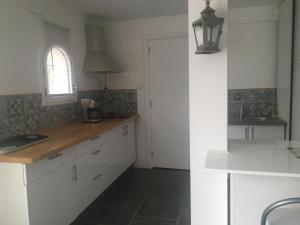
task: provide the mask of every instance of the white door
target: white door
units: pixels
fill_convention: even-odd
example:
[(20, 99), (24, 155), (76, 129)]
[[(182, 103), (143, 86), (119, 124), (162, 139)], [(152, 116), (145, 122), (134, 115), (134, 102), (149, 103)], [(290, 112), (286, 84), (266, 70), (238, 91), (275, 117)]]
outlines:
[(181, 169), (189, 169), (189, 103), (188, 62), (188, 39), (184, 37), (181, 38), (175, 38), (155, 40), (150, 41), (149, 45), (150, 49), (149, 53), (150, 91), (151, 105), (150, 109), (151, 121), (151, 148), (153, 156), (153, 167)]

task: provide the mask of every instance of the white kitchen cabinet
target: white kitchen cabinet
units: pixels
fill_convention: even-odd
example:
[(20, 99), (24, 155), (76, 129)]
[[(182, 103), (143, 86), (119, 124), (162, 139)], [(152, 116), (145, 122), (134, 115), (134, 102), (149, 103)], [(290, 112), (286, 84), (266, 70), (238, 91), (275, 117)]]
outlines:
[[(12, 164), (0, 163), (0, 198), (2, 202), (0, 205), (0, 225), (68, 225), (94, 200), (114, 181), (136, 160), (135, 145), (135, 122), (131, 121), (86, 141), (80, 143), (50, 157), (42, 160), (32, 165)], [(1, 205), (4, 202), (9, 202), (9, 204)], [(16, 212), (21, 217), (15, 217)]]
[(231, 125), (233, 126), (228, 126), (228, 139), (247, 140), (284, 140), (285, 138), (285, 127), (283, 126), (249, 126), (239, 126)]
[(30, 185), (26, 187), (27, 189), (28, 208), (29, 220), (29, 225), (65, 225), (70, 223), (70, 221), (74, 220), (77, 213), (76, 196), (76, 190), (75, 192), (76, 183), (73, 171), (74, 166), (75, 165), (71, 163), (64, 166), (41, 178), (34, 182)]
[(135, 140), (136, 142), (135, 135), (135, 123), (133, 122), (131, 122), (127, 125), (125, 125), (125, 137), (124, 135), (125, 141), (125, 145), (124, 145), (126, 149), (127, 157), (127, 165), (129, 166), (135, 163), (136, 161), (137, 156), (136, 153), (136, 147)]
[(231, 139), (235, 139), (248, 140), (249, 138), (249, 126), (228, 126), (228, 138)]
[(285, 130), (284, 126), (250, 126), (249, 131), (250, 129), (250, 134), (251, 140), (284, 140), (285, 138)]
[(81, 213), (101, 192), (107, 188), (107, 183), (106, 181), (111, 175), (108, 170), (109, 170), (107, 160), (109, 159), (108, 155), (110, 155), (109, 142), (101, 145), (92, 150), (81, 157), (76, 161), (76, 171), (77, 191), (76, 189), (77, 194), (78, 208)]

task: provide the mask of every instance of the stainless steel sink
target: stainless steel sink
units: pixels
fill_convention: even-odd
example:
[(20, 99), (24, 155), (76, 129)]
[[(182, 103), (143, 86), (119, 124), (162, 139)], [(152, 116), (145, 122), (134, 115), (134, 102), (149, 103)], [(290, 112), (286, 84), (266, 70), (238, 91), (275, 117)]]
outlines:
[(264, 121), (268, 119), (268, 117), (250, 117), (249, 118), (245, 118), (242, 120), (248, 121), (246, 120), (250, 121), (248, 120), (253, 121)]

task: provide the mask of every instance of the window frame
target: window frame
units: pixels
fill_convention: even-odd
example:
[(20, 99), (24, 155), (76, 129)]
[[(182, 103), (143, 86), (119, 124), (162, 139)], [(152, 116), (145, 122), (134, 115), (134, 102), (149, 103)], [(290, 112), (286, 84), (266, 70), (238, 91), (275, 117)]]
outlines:
[[(64, 104), (73, 103), (77, 102), (77, 86), (75, 78), (75, 72), (73, 62), (73, 58), (70, 50), (66, 47), (59, 44), (53, 44), (46, 48), (44, 52), (43, 66), (42, 85), (43, 90), (42, 95), (42, 103), (44, 106), (57, 105)], [(72, 89), (73, 93), (67, 94), (49, 94), (49, 88), (48, 73), (47, 69), (48, 65), (47, 61), (50, 50), (54, 48), (58, 48), (62, 50), (67, 56), (69, 60), (71, 73), (70, 71)]]

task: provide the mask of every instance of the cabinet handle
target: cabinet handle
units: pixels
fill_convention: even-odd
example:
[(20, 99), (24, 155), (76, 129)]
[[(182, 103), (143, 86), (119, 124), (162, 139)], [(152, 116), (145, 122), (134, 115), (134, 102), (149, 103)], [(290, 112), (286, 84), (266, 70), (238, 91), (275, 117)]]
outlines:
[(126, 126), (123, 126), (123, 137), (127, 136), (126, 135)]
[(92, 179), (95, 181), (96, 181), (102, 177), (102, 174), (98, 174), (97, 176)]
[(72, 180), (75, 182), (77, 182), (77, 167), (78, 166), (74, 165), (72, 167)]
[(54, 155), (49, 157), (48, 159), (51, 160), (55, 159), (63, 155), (62, 153), (58, 153)]
[(245, 139), (248, 140), (249, 140), (249, 127), (246, 127), (245, 130)]
[(254, 129), (256, 128), (252, 127), (251, 130), (251, 134), (252, 132), (251, 137), (252, 135), (252, 140), (256, 139), (255, 138), (255, 130)]
[(102, 137), (99, 135), (97, 135), (97, 136), (90, 139), (92, 141), (94, 141)]
[(128, 125), (127, 125), (123, 127), (123, 135), (124, 137), (128, 135)]
[(93, 156), (94, 156), (101, 152), (102, 150), (103, 149), (99, 149), (91, 153)]

